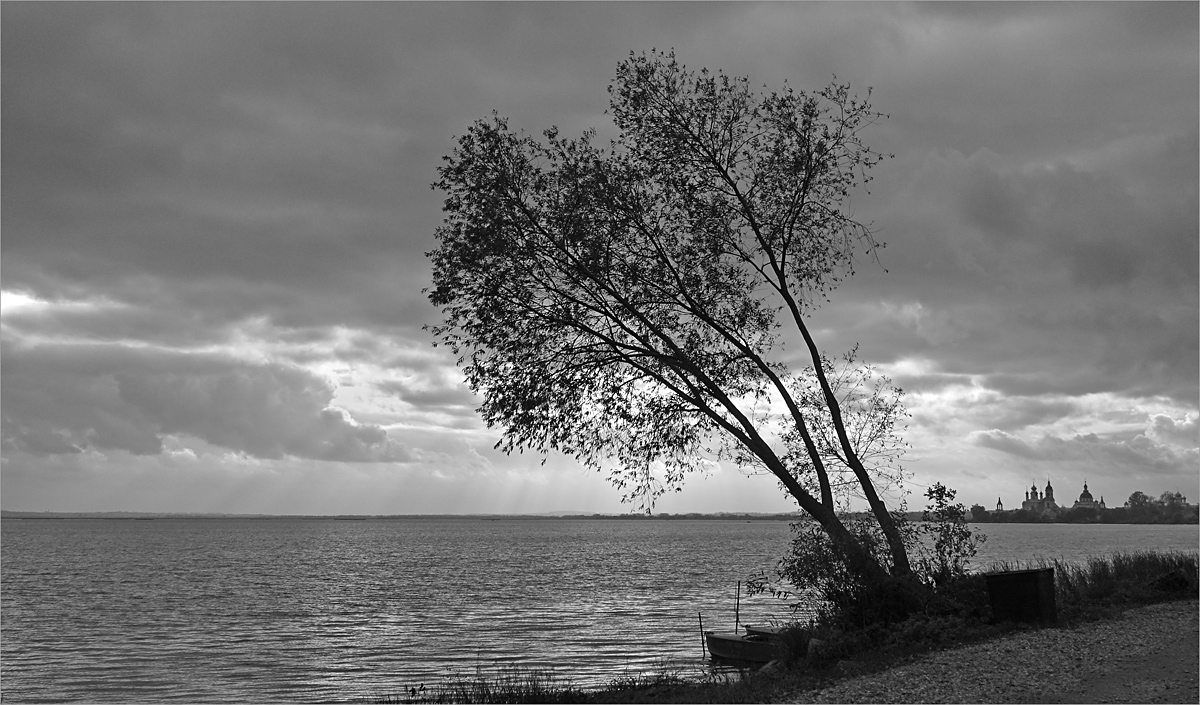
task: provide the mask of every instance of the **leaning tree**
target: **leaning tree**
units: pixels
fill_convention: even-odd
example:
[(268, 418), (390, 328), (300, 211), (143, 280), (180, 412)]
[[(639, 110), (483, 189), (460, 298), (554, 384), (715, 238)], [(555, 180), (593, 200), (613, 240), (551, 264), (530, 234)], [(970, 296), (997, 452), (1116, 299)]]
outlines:
[[(759, 95), (742, 79), (684, 69), (671, 53), (652, 53), (623, 60), (609, 89), (611, 113), (620, 134), (607, 148), (596, 147), (594, 130), (569, 140), (548, 128), (542, 141), (513, 130), (497, 114), (472, 125), (438, 171), (446, 218), (437, 233), (430, 300), (443, 311), (444, 322), (431, 331), (454, 351), (471, 389), (482, 396), (481, 416), (501, 431), (500, 450), (560, 451), (608, 474), (614, 483), (648, 508), (663, 491), (677, 490), (686, 475), (723, 459), (773, 476), (846, 555), (864, 559), (873, 575), (910, 575), (904, 536), (879, 493), (897, 478), (899, 390), (889, 389), (849, 355), (835, 362), (821, 354), (806, 318), (849, 273), (857, 256), (873, 256), (879, 244), (868, 226), (851, 218), (847, 198), (883, 155), (864, 146), (858, 133), (880, 115), (836, 82), (812, 94), (789, 89)], [(866, 500), (887, 551), (869, 550), (838, 516), (849, 492)], [(783, 345), (791, 341), (800, 348), (802, 370), (789, 367)]]

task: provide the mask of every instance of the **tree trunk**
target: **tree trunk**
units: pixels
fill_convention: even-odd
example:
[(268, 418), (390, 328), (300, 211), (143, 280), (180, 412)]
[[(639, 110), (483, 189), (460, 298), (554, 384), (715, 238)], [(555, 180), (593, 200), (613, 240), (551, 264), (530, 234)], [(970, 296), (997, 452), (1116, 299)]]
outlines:
[(823, 508), (820, 512), (808, 512), (821, 526), (854, 567), (861, 569), (864, 577), (871, 581), (882, 582), (887, 578), (888, 572), (850, 532), (832, 510)]

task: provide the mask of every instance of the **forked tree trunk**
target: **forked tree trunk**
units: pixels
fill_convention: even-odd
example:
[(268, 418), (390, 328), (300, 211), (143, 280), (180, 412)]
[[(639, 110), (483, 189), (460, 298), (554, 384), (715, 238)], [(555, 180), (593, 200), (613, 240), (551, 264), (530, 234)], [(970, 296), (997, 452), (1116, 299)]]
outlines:
[(855, 475), (866, 499), (888, 543), (892, 558), (892, 574), (898, 577), (909, 577), (912, 573), (905, 544), (897, 526), (886, 506), (879, 497), (867, 471), (861, 462), (849, 439), (841, 412), (841, 408), (825, 373), (820, 352), (794, 301), (789, 300), (794, 320), (803, 337), (813, 362), (813, 368), (817, 377), (841, 447), (848, 465)]

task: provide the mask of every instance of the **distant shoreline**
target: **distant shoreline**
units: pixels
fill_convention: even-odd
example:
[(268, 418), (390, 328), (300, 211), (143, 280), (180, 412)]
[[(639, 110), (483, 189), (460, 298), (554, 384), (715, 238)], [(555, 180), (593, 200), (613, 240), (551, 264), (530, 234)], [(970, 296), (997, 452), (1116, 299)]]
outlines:
[[(286, 514), (181, 513), (161, 512), (41, 512), (0, 510), (0, 520), (62, 520), (79, 519), (130, 520), (176, 519), (296, 520), (353, 521), (403, 521), (421, 520), (426, 521), (449, 520), (470, 521), (526, 520), (530, 521), (551, 520), (661, 521), (685, 520), (726, 521), (778, 521), (795, 522), (809, 519), (794, 513), (691, 513), (679, 514), (665, 513), (649, 515), (641, 514), (595, 514), (577, 513), (507, 514), (417, 514), (371, 515), (342, 514), (328, 515)], [(1118, 522), (1085, 522), (1089, 525), (1196, 525), (1195, 521), (1168, 522), (1160, 521), (1122, 521)], [(988, 522), (968, 521), (972, 525), (985, 526), (991, 524), (1052, 524), (1075, 525), (1075, 522)], [(919, 516), (909, 519), (919, 521)]]
[(326, 515), (284, 514), (181, 513), (163, 512), (42, 512), (0, 510), (0, 519), (104, 519), (125, 520), (148, 519), (265, 519), (350, 520), (354, 521), (373, 520), (477, 520), (482, 521), (505, 520), (619, 520), (623, 521), (670, 520), (697, 520), (796, 521), (802, 519), (798, 515), (789, 513), (772, 514), (766, 513), (703, 513), (642, 515), (638, 514), (587, 514), (583, 513), (509, 514), (417, 514), (371, 515), (342, 514)]

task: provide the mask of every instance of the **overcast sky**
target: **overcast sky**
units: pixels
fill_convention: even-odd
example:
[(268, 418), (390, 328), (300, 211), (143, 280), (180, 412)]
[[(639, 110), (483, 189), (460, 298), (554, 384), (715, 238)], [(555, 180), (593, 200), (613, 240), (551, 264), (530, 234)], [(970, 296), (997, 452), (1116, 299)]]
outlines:
[[(359, 513), (625, 511), (616, 489), (562, 458), (499, 455), (451, 358), (421, 327), (439, 318), (424, 296), (442, 196), (429, 187), (455, 136), (494, 109), (533, 135), (554, 124), (567, 136), (591, 127), (610, 137), (606, 87), (628, 53), (673, 48), (682, 63), (749, 77), (751, 84), (817, 89), (837, 74), (891, 117), (866, 131), (865, 142), (896, 157), (877, 167), (871, 195), (855, 194), (855, 214), (874, 223), (887, 245), (881, 267), (863, 266), (817, 316), (818, 342), (834, 355), (860, 342), (860, 356), (890, 373), (909, 395), (913, 507), (925, 485), (942, 480), (968, 504), (1018, 506), (1029, 484), (1053, 482), (1060, 503), (1070, 504), (1084, 484), (1114, 507), (1134, 492), (1178, 491), (1200, 501), (1198, 203), (1200, 47), (1197, 3), (671, 4), (7, 3), (2, 4), (2, 507), (9, 510)], [(660, 502), (660, 512), (794, 510), (772, 480), (722, 468)]]

